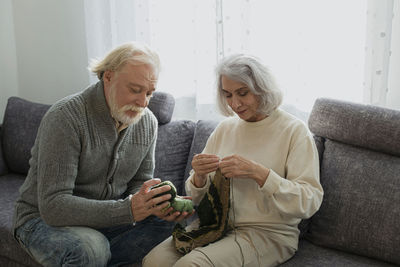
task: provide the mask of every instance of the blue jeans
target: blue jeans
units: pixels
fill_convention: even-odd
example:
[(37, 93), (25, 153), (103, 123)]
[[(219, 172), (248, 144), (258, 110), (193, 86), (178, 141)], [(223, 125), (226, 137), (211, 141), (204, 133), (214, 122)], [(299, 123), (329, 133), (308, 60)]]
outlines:
[(167, 222), (153, 216), (151, 216), (146, 219), (133, 225), (125, 225), (95, 230), (87, 227), (53, 227), (48, 225), (40, 218), (35, 218), (28, 221), (16, 230), (15, 237), (24, 249), (38, 262), (44, 266), (118, 266), (133, 263), (140, 262), (145, 255), (156, 245), (171, 235), (174, 223)]

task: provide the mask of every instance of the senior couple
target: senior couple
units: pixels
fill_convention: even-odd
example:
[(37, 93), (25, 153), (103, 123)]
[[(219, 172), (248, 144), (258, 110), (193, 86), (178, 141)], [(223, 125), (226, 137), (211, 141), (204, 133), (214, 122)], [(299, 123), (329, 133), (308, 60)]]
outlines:
[(319, 208), (324, 194), (319, 179), (318, 153), (311, 134), (303, 123), (279, 108), (282, 101), (282, 95), (268, 69), (256, 57), (240, 54), (224, 58), (216, 67), (218, 105), (223, 114), (230, 117), (220, 123), (209, 138), (203, 152), (193, 157), (191, 174), (186, 183), (186, 190), (195, 204), (199, 203), (211, 184), (217, 169), (230, 181), (230, 201), (229, 218), (232, 228), (219, 240), (193, 250), (185, 255), (176, 250), (171, 235), (174, 224), (191, 216), (188, 212), (173, 212), (171, 207), (167, 208), (171, 194), (160, 194), (171, 190), (168, 185), (149, 190), (161, 180), (153, 178), (157, 125), (156, 117), (146, 108), (156, 87), (160, 64), (158, 55), (147, 46), (137, 43), (128, 43), (115, 48), (101, 60), (93, 63), (91, 69), (100, 80), (81, 92), (62, 99), (55, 103), (44, 116), (31, 152), (30, 167), (25, 183), (21, 187), (15, 209), (14, 230), (15, 238), (31, 257), (44, 266), (118, 266), (141, 262), (146, 266), (275, 266), (291, 258), (297, 249), (299, 232), (297, 226), (301, 219), (311, 217)]

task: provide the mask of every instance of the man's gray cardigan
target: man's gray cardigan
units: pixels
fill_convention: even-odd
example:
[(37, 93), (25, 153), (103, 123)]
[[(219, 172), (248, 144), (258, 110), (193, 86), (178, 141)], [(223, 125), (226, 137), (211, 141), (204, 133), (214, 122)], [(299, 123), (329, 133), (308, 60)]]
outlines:
[(30, 167), (26, 180), (20, 190), (20, 196), (17, 202), (14, 223), (14, 230), (28, 220), (39, 216), (48, 224), (54, 226), (86, 226), (94, 228), (99, 228), (131, 223), (133, 219), (130, 202), (128, 195), (136, 192), (143, 182), (153, 177), (155, 144), (157, 135), (157, 120), (150, 110), (146, 108), (141, 119), (137, 124), (131, 125), (118, 134), (115, 124), (105, 100), (102, 81), (80, 93), (64, 98), (53, 105), (46, 114), (41, 122), (35, 143), (31, 151)]

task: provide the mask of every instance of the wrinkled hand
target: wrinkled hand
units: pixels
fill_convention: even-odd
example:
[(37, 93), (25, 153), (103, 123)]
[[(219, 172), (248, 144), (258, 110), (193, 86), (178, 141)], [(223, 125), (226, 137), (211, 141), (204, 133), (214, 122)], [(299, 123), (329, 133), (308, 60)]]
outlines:
[(177, 212), (170, 214), (174, 208), (171, 207), (167, 209), (169, 204), (168, 200), (171, 198), (171, 194), (166, 194), (158, 197), (152, 198), (157, 195), (168, 191), (171, 189), (169, 185), (162, 186), (157, 188), (151, 189), (151, 187), (161, 182), (161, 179), (153, 179), (145, 182), (144, 183), (139, 191), (132, 196), (131, 201), (131, 207), (134, 220), (138, 222), (143, 220), (149, 216), (154, 215), (162, 219), (169, 221), (179, 221), (187, 218), (191, 216), (194, 212), (190, 213), (186, 212), (181, 213)]
[[(164, 212), (160, 215), (157, 215), (158, 217), (167, 221), (172, 221), (179, 222), (188, 218), (194, 214), (195, 212), (194, 208), (192, 212), (189, 212), (191, 213), (185, 211), (181, 213), (180, 211), (173, 212), (173, 208), (171, 207)], [(192, 199), (191, 197), (187, 196), (182, 196), (182, 198), (188, 199)]]
[(193, 158), (192, 163), (192, 167), (195, 173), (194, 176), (194, 183), (196, 187), (203, 187), (205, 183), (207, 178), (207, 174), (217, 170), (219, 165), (219, 160), (220, 160), (218, 156), (210, 154), (196, 154)]
[(230, 178), (249, 178), (255, 180), (262, 188), (269, 174), (269, 169), (251, 160), (246, 159), (238, 155), (232, 155), (222, 159), (219, 165), (221, 172), (225, 177)]
[(140, 221), (146, 218), (151, 215), (155, 215), (160, 214), (162, 209), (166, 208), (168, 205), (167, 201), (171, 198), (171, 194), (167, 194), (154, 198), (153, 197), (157, 195), (170, 190), (171, 189), (169, 185), (162, 186), (158, 188), (151, 190), (151, 187), (161, 182), (161, 179), (152, 179), (143, 183), (143, 184), (140, 190), (132, 196), (131, 201), (131, 207), (133, 216), (135, 221)]

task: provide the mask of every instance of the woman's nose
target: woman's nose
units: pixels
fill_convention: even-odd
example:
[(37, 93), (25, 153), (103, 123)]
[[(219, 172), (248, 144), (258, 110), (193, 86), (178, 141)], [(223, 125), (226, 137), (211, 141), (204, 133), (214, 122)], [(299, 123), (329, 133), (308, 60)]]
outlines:
[(233, 108), (237, 108), (241, 106), (241, 102), (237, 97), (233, 96), (232, 97), (232, 106)]

